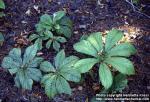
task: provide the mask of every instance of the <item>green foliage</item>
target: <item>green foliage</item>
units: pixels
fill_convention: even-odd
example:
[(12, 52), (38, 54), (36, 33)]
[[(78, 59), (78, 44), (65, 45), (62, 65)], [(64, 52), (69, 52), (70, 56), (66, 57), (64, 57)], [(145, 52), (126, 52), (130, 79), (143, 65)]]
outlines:
[(127, 81), (127, 76), (123, 74), (120, 73), (116, 75), (113, 80), (112, 86), (108, 89), (101, 89), (103, 90), (99, 93), (115, 93), (120, 92), (120, 93), (127, 87), (128, 79)]
[(112, 67), (113, 68), (124, 74), (131, 75), (135, 73), (133, 65), (131, 61), (126, 58), (130, 56), (131, 55), (133, 55), (136, 51), (134, 47), (134, 46), (129, 43), (124, 43), (118, 44), (117, 42), (123, 37), (123, 33), (120, 31), (113, 29), (107, 34), (105, 42), (102, 41), (102, 37), (101, 33), (97, 32), (98, 33), (93, 33), (86, 39), (74, 44), (74, 49), (79, 52), (88, 55), (92, 57), (88, 58), (87, 58), (79, 60), (74, 66), (77, 69), (82, 73), (88, 72), (95, 64), (98, 64), (99, 68), (99, 78), (102, 84), (105, 88), (105, 89), (109, 89), (112, 85), (113, 81), (113, 76), (111, 72)]
[(38, 80), (39, 82), (42, 76), (41, 71), (37, 68), (39, 65), (43, 60), (44, 59), (40, 57), (36, 57), (37, 49), (38, 51), (37, 45), (33, 45), (26, 48), (26, 49), (24, 54), (22, 58), (21, 53), (21, 49), (19, 48), (14, 48), (10, 51), (8, 56), (4, 57), (3, 61), (2, 62), (2, 67), (6, 69), (13, 75), (15, 74), (15, 79), (14, 77), (15, 84), (16, 86), (24, 89), (28, 89), (31, 90), (32, 88), (33, 80), (38, 82)]
[(64, 11), (60, 11), (56, 12), (52, 15), (45, 14), (40, 17), (40, 21), (39, 22), (36, 26), (36, 30), (38, 34), (32, 34), (29, 38), (31, 41), (36, 39), (36, 41), (39, 45), (39, 49), (43, 48), (42, 47), (42, 42), (45, 41), (46, 41), (46, 48), (48, 48), (48, 50), (51, 46), (52, 45), (55, 50), (58, 51), (59, 51), (60, 47), (60, 43), (64, 43), (66, 42), (66, 38), (67, 38), (71, 37), (72, 31), (72, 24), (71, 20), (67, 17)]
[(80, 77), (81, 77), (79, 72), (73, 67), (75, 63), (79, 60), (78, 57), (74, 56), (65, 57), (65, 53), (64, 50), (61, 50), (56, 56), (54, 59), (54, 65), (51, 65), (53, 64), (47, 61), (42, 62), (40, 66), (40, 69), (44, 72), (49, 73), (45, 75), (44, 75), (41, 81), (42, 85), (43, 83), (45, 87), (45, 91), (49, 98), (51, 98), (55, 96), (57, 94), (63, 93), (70, 94), (71, 94), (71, 89), (69, 83), (66, 81), (78, 82), (80, 81)]
[[(111, 94), (119, 92), (121, 93), (123, 89), (124, 90), (127, 86), (128, 81), (126, 75), (122, 74), (118, 74), (114, 77), (112, 86), (108, 89), (101, 89), (103, 90), (99, 93), (102, 94)], [(91, 101), (92, 102), (98, 102), (100, 101), (96, 100), (96, 97), (93, 97)], [(102, 102), (107, 102), (103, 100)]]
[[(5, 9), (5, 4), (3, 0), (0, 0), (0, 9)], [(2, 17), (6, 15), (2, 12), (0, 12), (0, 17)]]
[(0, 45), (2, 45), (4, 41), (4, 37), (2, 33), (0, 31)]
[(139, 0), (133, 0), (131, 1), (135, 4), (137, 4), (141, 1)]
[(5, 4), (3, 0), (0, 0), (0, 9), (5, 9)]

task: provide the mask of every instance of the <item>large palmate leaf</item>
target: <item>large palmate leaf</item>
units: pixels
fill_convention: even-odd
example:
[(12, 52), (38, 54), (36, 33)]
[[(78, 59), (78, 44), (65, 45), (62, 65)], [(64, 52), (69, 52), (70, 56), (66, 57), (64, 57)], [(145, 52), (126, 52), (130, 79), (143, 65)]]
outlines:
[(61, 19), (61, 18), (65, 16), (65, 12), (63, 11), (57, 11), (59, 12), (55, 12), (53, 15), (53, 22), (57, 22), (56, 21)]
[(134, 67), (131, 61), (125, 58), (119, 57), (111, 57), (113, 58), (109, 58), (105, 60), (105, 62), (111, 65), (120, 72), (124, 74), (126, 74), (131, 75), (135, 73)]
[(40, 57), (36, 57), (37, 49), (37, 45), (32, 45), (30, 46), (26, 49), (22, 60), (21, 49), (19, 48), (15, 48), (10, 51), (8, 56), (4, 57), (3, 61), (2, 62), (2, 67), (8, 69), (8, 70), (11, 74), (15, 74), (15, 79), (14, 77), (15, 84), (17, 87), (25, 89), (29, 89), (31, 90), (32, 88), (33, 80), (36, 81), (40, 81), (42, 76), (41, 71), (37, 68), (39, 65), (43, 60), (44, 59)]
[(46, 94), (51, 98), (55, 96), (57, 94), (63, 93), (70, 94), (71, 94), (71, 89), (68, 82), (66, 81), (79, 82), (81, 77), (80, 72), (74, 68), (74, 64), (79, 60), (78, 57), (75, 56), (65, 57), (65, 53), (64, 50), (62, 50), (59, 52), (58, 53), (54, 59), (54, 65), (56, 66), (53, 66), (50, 62), (46, 61), (42, 62), (40, 66), (40, 69), (45, 72), (48, 72), (48, 74), (44, 75), (41, 81), (41, 83), (43, 83), (45, 87)]
[(109, 71), (109, 67), (104, 63), (103, 62), (100, 66), (99, 71), (100, 80), (102, 84), (106, 89), (110, 88), (113, 82), (113, 78), (110, 70)]
[(73, 46), (75, 50), (81, 53), (89, 55), (96, 57), (97, 55), (97, 51), (96, 50), (89, 41), (83, 40), (77, 43), (73, 45), (75, 46)]
[(13, 48), (9, 53), (9, 57), (10, 57), (14, 60), (12, 61), (19, 62), (21, 64), (22, 64), (21, 51), (21, 49), (19, 48)]
[(121, 41), (122, 36), (123, 38), (123, 33), (121, 31), (114, 29), (109, 32), (108, 33), (106, 37), (105, 47), (105, 51), (109, 51), (120, 39)]
[(23, 58), (23, 64), (24, 66), (27, 62), (28, 63), (33, 60), (36, 55), (38, 49), (37, 44), (35, 44), (33, 45), (28, 47), (25, 51)]
[(55, 68), (54, 67), (50, 62), (46, 61), (45, 61), (41, 63), (40, 68), (43, 72), (55, 72)]
[(42, 24), (49, 25), (51, 26), (53, 22), (51, 16), (47, 14), (45, 14), (40, 17), (40, 21)]
[(111, 90), (113, 93), (116, 92), (122, 92), (123, 88), (124, 90), (125, 88), (126, 87), (128, 82), (127, 77), (126, 75), (122, 74), (117, 74), (114, 78), (113, 84), (111, 88)]
[(79, 60), (76, 56), (69, 56), (71, 57), (66, 57), (62, 64), (60, 66), (60, 70), (59, 70), (61, 75), (67, 80), (75, 82), (79, 82), (80, 80), (81, 75), (80, 74), (76, 69), (73, 69), (74, 64)]
[(131, 55), (135, 54), (136, 50), (133, 45), (132, 45), (129, 43), (121, 43), (123, 44), (118, 44), (120, 45), (116, 46), (109, 51), (108, 50), (108, 55), (111, 56), (122, 56), (129, 57)]
[(96, 32), (98, 33), (92, 33), (87, 39), (94, 47), (97, 51), (98, 52), (100, 52), (103, 48), (102, 36), (100, 32)]
[(18, 62), (12, 61), (14, 60), (10, 57), (4, 57), (3, 61), (2, 62), (2, 67), (8, 69), (11, 74), (12, 74), (16, 73), (19, 67), (20, 67), (20, 63)]
[(16, 86), (24, 89), (28, 89), (31, 90), (32, 88), (33, 80), (28, 77), (27, 73), (24, 73), (26, 72), (22, 69), (18, 70), (18, 71), (15, 78), (15, 82)]
[(88, 72), (98, 61), (97, 59), (93, 58), (85, 58), (87, 59), (82, 59), (78, 61), (76, 62), (78, 63), (75, 63), (74, 67), (82, 73)]
[(60, 29), (57, 30), (57, 33), (62, 34), (64, 34), (65, 37), (70, 38), (72, 34), (72, 29), (66, 26), (60, 26)]
[(0, 9), (5, 9), (5, 4), (3, 0), (0, 0)]
[(61, 50), (56, 56), (54, 59), (55, 61), (55, 67), (58, 68), (59, 68), (61, 64), (64, 60), (65, 58), (65, 54), (64, 50)]

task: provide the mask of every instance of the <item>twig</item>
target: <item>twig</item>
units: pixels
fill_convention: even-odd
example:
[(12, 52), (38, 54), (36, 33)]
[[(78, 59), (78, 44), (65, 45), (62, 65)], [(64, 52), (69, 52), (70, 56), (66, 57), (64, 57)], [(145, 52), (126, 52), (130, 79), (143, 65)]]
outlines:
[(133, 11), (145, 16), (150, 19), (150, 15), (149, 17), (147, 14), (140, 12), (139, 8), (135, 6), (134, 7), (133, 0), (128, 1), (130, 0), (128, 0), (124, 0), (131, 5), (133, 9)]

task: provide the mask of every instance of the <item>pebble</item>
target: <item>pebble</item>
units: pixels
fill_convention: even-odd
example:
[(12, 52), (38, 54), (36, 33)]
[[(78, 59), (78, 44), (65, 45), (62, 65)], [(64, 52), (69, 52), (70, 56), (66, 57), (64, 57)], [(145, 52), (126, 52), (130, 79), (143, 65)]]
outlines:
[(79, 85), (78, 90), (82, 91), (80, 90), (83, 90), (83, 88), (84, 87), (80, 86)]
[(81, 28), (85, 29), (86, 27), (86, 25), (79, 25), (79, 28)]

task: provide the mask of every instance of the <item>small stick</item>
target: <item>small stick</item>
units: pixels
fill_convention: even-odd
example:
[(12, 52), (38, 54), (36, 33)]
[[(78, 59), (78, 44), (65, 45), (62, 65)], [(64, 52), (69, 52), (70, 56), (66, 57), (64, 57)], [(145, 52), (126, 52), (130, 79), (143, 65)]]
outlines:
[[(144, 13), (140, 12), (139, 8), (135, 6), (134, 5), (132, 0), (131, 1), (127, 0), (124, 0), (131, 5), (133, 9), (133, 11), (145, 16), (148, 18), (150, 18), (150, 16), (149, 16)], [(136, 9), (137, 9), (137, 10), (136, 11)]]

